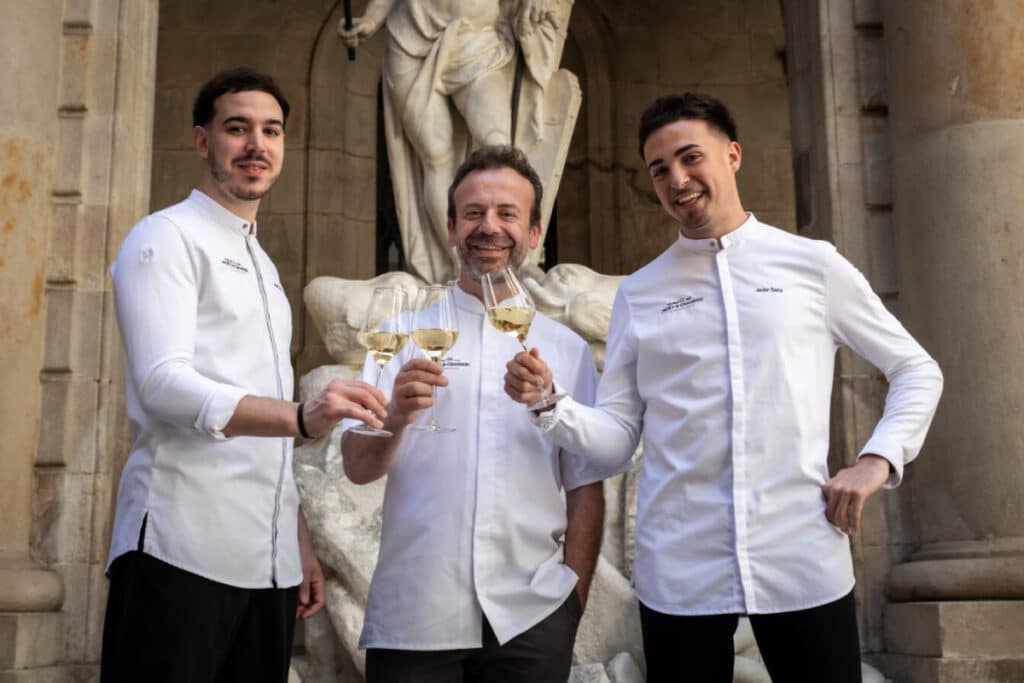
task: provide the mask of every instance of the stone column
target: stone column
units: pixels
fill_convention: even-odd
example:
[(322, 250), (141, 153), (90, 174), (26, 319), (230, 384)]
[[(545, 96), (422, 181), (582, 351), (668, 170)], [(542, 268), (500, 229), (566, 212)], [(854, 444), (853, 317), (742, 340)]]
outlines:
[(1024, 656), (1019, 645), (1024, 626), (1024, 396), (1024, 302), (1018, 290), (1024, 278), (1024, 42), (1018, 28), (1024, 24), (1024, 6), (1012, 0), (972, 3), (949, 0), (903, 0), (884, 4), (892, 141), (894, 209), (899, 261), (901, 318), (941, 364), (946, 380), (944, 396), (920, 461), (908, 468), (919, 551), (890, 574), (886, 626), (889, 650), (902, 680), (1001, 681), (1024, 680)]
[(37, 565), (30, 557), (35, 454), (39, 430), (40, 382), (46, 317), (44, 295), (53, 164), (57, 92), (53, 84), (59, 71), (60, 52), (38, 46), (53, 45), (59, 38), (62, 1), (8, 4), (0, 30), (0, 57), (5, 65), (0, 76), (5, 97), (0, 98), (0, 292), (0, 363), (4, 378), (0, 399), (0, 431), (4, 436), (0, 459), (0, 481), (4, 481), (0, 509), (0, 672), (51, 664), (63, 649), (58, 641), (62, 631), (58, 610), (63, 600), (63, 583), (58, 575)]

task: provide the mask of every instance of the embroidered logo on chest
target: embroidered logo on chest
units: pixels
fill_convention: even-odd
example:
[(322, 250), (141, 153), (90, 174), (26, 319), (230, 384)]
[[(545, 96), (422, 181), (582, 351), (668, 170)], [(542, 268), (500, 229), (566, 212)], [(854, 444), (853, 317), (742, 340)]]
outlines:
[(220, 263), (237, 272), (242, 273), (248, 273), (248, 269), (239, 262), (234, 260), (227, 257), (224, 257)]
[(783, 289), (779, 287), (759, 287), (754, 290), (758, 293), (782, 293)]
[(457, 369), (469, 367), (469, 362), (452, 357), (448, 357), (441, 360), (441, 365), (446, 369)]
[(678, 310), (692, 306), (703, 301), (704, 297), (696, 297), (684, 295), (678, 299), (667, 304), (660, 310), (662, 314)]

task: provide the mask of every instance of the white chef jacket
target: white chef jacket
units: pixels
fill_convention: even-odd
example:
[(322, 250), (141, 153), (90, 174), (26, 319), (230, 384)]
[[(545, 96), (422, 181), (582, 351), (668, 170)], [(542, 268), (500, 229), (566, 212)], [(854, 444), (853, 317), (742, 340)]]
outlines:
[(892, 464), (889, 487), (899, 483), (904, 465), (918, 454), (938, 401), (943, 381), (937, 365), (880, 302), (861, 274), (828, 243), (799, 237), (761, 223), (752, 216), (738, 229), (718, 239), (691, 240), (684, 237), (621, 284), (612, 311), (605, 367), (594, 409), (565, 398), (539, 421), (558, 444), (612, 465), (630, 456), (643, 430), (645, 459), (639, 479), (634, 586), (640, 600), (652, 609), (669, 614), (770, 613), (798, 610), (826, 604), (850, 592), (854, 582), (848, 539), (826, 520), (822, 487), (828, 479), (830, 398), (836, 349), (845, 344), (879, 368), (891, 383), (883, 416), (861, 454), (879, 454)]
[(127, 410), (134, 442), (120, 481), (109, 562), (138, 546), (141, 525), (146, 517), (144, 552), (182, 569), (222, 583), (245, 588), (285, 587), (300, 584), (302, 577), (297, 531), (298, 491), (292, 475), (292, 438), (242, 437), (225, 438), (223, 430), (245, 394), (290, 399), (293, 392), (293, 373), (290, 361), (291, 311), (276, 269), (256, 240), (256, 228), (196, 189), (185, 201), (142, 219), (126, 237), (112, 268), (116, 312), (127, 355)]
[[(560, 449), (532, 425), (524, 407), (512, 401), (504, 392), (505, 365), (521, 348), (514, 338), (500, 333), (489, 323), (480, 300), (454, 287), (459, 335), (444, 362), (448, 386), (437, 388), (438, 423), (457, 427), (455, 432), (434, 433), (406, 428), (386, 484), (380, 550), (369, 592), (360, 647), (417, 650), (473, 649), (482, 645), (483, 613), (502, 644), (543, 620), (564, 602), (579, 578), (563, 561), (563, 538), (568, 518), (561, 492), (603, 479), (600, 471), (584, 459)], [(585, 402), (592, 398), (598, 378), (587, 343), (567, 328), (539, 314), (533, 320), (526, 344), (537, 347), (563, 385)], [(411, 342), (384, 368), (379, 387), (390, 397), (397, 371), (411, 358), (421, 354)], [(373, 383), (377, 366), (368, 357), (362, 379)], [(417, 424), (430, 421), (429, 409), (417, 416)], [(346, 420), (346, 428), (360, 423)]]

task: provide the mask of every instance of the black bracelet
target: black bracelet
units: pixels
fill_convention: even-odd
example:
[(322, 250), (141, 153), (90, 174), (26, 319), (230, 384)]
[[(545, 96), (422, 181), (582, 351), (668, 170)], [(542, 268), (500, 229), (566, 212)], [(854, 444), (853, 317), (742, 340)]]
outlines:
[(303, 406), (304, 404), (300, 402), (297, 408), (297, 423), (298, 429), (300, 434), (303, 438), (308, 439), (312, 438), (306, 430), (304, 423), (303, 412)]

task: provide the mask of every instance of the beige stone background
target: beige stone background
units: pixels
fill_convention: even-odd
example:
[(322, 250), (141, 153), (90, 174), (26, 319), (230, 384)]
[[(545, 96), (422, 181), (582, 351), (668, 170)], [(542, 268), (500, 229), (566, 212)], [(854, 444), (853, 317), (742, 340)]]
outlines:
[[(558, 198), (558, 258), (611, 274), (630, 273), (674, 240), (674, 227), (658, 206), (636, 151), (636, 121), (643, 106), (657, 94), (695, 88), (723, 98), (735, 112), (745, 156), (739, 181), (746, 207), (769, 223), (834, 242), (938, 360), (946, 373), (946, 394), (920, 461), (908, 468), (905, 487), (874, 498), (854, 545), (864, 657), (896, 681), (1024, 681), (1024, 430), (1021, 426), (1024, 329), (1018, 286), (1023, 277), (1024, 142), (1024, 5), (1014, 0), (576, 0), (562, 64), (579, 76), (584, 101)], [(320, 274), (362, 279), (374, 276), (377, 89), (382, 35), (361, 46), (350, 63), (333, 29), (342, 10), (339, 0), (33, 0), (4, 0), (0, 39), (0, 335), (0, 429), (5, 436), (0, 464), (0, 682), (96, 680), (106, 586), (103, 574), (117, 475), (130, 446), (123, 413), (123, 361), (110, 299), (109, 265), (126, 231), (143, 214), (181, 199), (191, 187), (199, 167), (190, 146), (190, 106), (197, 87), (219, 68), (245, 64), (274, 74), (291, 100), (285, 172), (261, 207), (259, 237), (278, 265), (296, 316), (292, 351), (298, 375), (329, 360), (302, 308), (301, 288)], [(832, 456), (835, 466), (852, 461), (881, 411), (886, 386), (875, 370), (844, 351), (836, 364)]]

